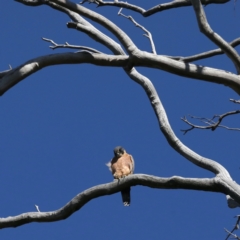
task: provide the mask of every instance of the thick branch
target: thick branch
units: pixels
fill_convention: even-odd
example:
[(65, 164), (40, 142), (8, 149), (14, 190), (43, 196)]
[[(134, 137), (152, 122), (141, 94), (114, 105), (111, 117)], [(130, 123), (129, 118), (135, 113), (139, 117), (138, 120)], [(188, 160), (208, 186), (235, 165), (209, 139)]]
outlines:
[[(159, 4), (147, 10), (144, 9), (136, 5), (130, 4), (126, 2), (120, 1), (108, 1), (108, 2), (100, 0), (93, 0), (95, 1), (89, 0), (85, 0), (81, 3), (88, 2), (86, 1), (91, 2), (98, 4), (99, 7), (104, 6), (110, 6), (123, 8), (131, 10), (139, 13), (146, 17), (150, 16), (158, 12), (171, 9), (182, 7), (190, 6), (192, 5), (190, 1), (188, 0), (178, 0), (172, 1), (168, 3)], [(203, 0), (201, 1), (203, 5), (214, 4), (223, 4), (229, 1), (230, 0)]]
[(40, 70), (45, 67), (54, 65), (63, 64), (71, 64), (90, 63), (101, 66), (118, 66), (122, 67), (127, 65), (129, 60), (127, 56), (118, 55), (120, 56), (114, 56), (102, 54), (95, 54), (85, 53), (78, 52), (80, 53), (61, 53), (44, 56), (33, 59), (29, 61), (10, 71), (0, 79), (0, 95), (2, 95), (9, 89), (30, 75)]
[(115, 56), (103, 54), (77, 53), (68, 53), (54, 54), (46, 56), (39, 57), (35, 59), (31, 60), (20, 66), (12, 70), (11, 70), (0, 79), (0, 95), (1, 95), (14, 85), (28, 76), (33, 73), (47, 66), (61, 64), (72, 64), (89, 63), (101, 66), (113, 66), (117, 67), (138, 66), (145, 66), (149, 67), (162, 69), (182, 76), (205, 80), (206, 81), (223, 84), (228, 86), (240, 93), (240, 79), (237, 75), (216, 69), (205, 67), (203, 67), (191, 64), (187, 64), (187, 71), (186, 68), (186, 64), (181, 62), (176, 61), (162, 56), (155, 55), (144, 52), (140, 52), (141, 56), (137, 57), (119, 56), (121, 55)]
[(14, 0), (14, 1), (22, 3), (28, 6), (39, 6), (43, 4), (43, 0)]
[(140, 174), (134, 174), (118, 181), (113, 182), (96, 186), (86, 190), (80, 193), (76, 196), (64, 206), (56, 211), (46, 212), (33, 212), (25, 213), (12, 217), (0, 218), (0, 229), (10, 227), (16, 227), (32, 222), (50, 222), (62, 220), (67, 218), (75, 212), (82, 208), (85, 204), (92, 200), (101, 196), (110, 195), (120, 191), (127, 186), (134, 186), (138, 185), (145, 186), (152, 188), (163, 189), (179, 189), (198, 190), (214, 192), (218, 192), (222, 193), (221, 189), (216, 183), (214, 179), (209, 179), (185, 178), (174, 176), (170, 178), (162, 178), (148, 175)]
[(198, 79), (214, 83), (222, 84), (231, 88), (240, 95), (240, 77), (237, 75), (223, 70), (192, 64), (182, 62), (173, 60), (167, 57), (159, 55), (155, 55), (145, 52), (139, 52), (134, 55), (132, 60), (135, 66), (143, 66), (151, 68), (155, 68), (159, 69), (178, 75), (194, 79)]
[(207, 19), (204, 10), (200, 1), (201, 0), (191, 0), (197, 19), (200, 31), (204, 34), (213, 42), (225, 52), (227, 56), (231, 59), (235, 66), (238, 73), (239, 75), (240, 73), (240, 57), (235, 49), (223, 39), (223, 38), (213, 31), (207, 21)]

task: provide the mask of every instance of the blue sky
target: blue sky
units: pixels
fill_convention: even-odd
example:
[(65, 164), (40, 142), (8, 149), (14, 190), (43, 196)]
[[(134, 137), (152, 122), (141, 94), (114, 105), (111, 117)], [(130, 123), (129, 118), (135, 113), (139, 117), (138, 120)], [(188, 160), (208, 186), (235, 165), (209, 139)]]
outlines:
[[(135, 172), (164, 177), (176, 176), (189, 177), (214, 177), (211, 173), (197, 167), (186, 160), (171, 148), (160, 131), (156, 118), (143, 89), (129, 78), (121, 68), (101, 67), (81, 64), (81, 65), (64, 65), (45, 68), (22, 81), (3, 95), (0, 102), (1, 115), (0, 120), (0, 150), (1, 154), (0, 169), (0, 217), (14, 216), (26, 212), (35, 211), (34, 203), (38, 205), (41, 211), (51, 211), (60, 208), (80, 192), (90, 187), (112, 181), (111, 174), (105, 165), (113, 156), (113, 148), (121, 144), (135, 159), (136, 167)], [(196, 239), (224, 239), (225, 235), (224, 228), (231, 229), (235, 221), (233, 217), (239, 213), (239, 209), (229, 209), (224, 195), (215, 193), (180, 190), (159, 190), (139, 186), (132, 188), (132, 205), (128, 208), (122, 206), (120, 193), (95, 199), (64, 221), (49, 223), (32, 223), (17, 228), (1, 229), (0, 238), (5, 240), (20, 239), (32, 240), (73, 239)], [(179, 119), (188, 114), (207, 117), (237, 109), (238, 105), (228, 102), (230, 98), (239, 99), (238, 95), (230, 89), (223, 86), (177, 76), (154, 69), (138, 68), (139, 72), (151, 79), (156, 88), (163, 103), (173, 129), (182, 142), (199, 154), (217, 161), (227, 169), (235, 181), (240, 182), (239, 143), (240, 133), (218, 128), (215, 132), (194, 130), (184, 136), (180, 130), (188, 127)], [(72, 50), (51, 50), (48, 43), (41, 40), (41, 37), (49, 38), (60, 44), (65, 43), (92, 47), (107, 53), (111, 52), (84, 34), (66, 27), (69, 17), (47, 6), (37, 7), (28, 7), (12, 1), (0, 1), (1, 19), (0, 71), (6, 70), (9, 63), (13, 68), (35, 57), (60, 52), (67, 52)], [(216, 46), (200, 33), (192, 7), (185, 7), (159, 13), (148, 18), (144, 18), (138, 14), (125, 10), (124, 14), (130, 14), (152, 33), (158, 54), (178, 56), (188, 56), (212, 49)], [(231, 41), (239, 36), (239, 24), (240, 10), (238, 2), (232, 2), (222, 5), (210, 5), (205, 8), (208, 20), (214, 30), (226, 40)], [(150, 52), (150, 44), (141, 31), (125, 18), (117, 16), (118, 9), (109, 7), (96, 9), (94, 5), (84, 5), (106, 16), (125, 31), (140, 49)], [(198, 64), (235, 72), (234, 66), (226, 56), (218, 56), (213, 58), (196, 62)], [(131, 3), (147, 8), (157, 5), (158, 1), (131, 0)], [(231, 127), (240, 127), (238, 115), (225, 120), (223, 123)], [(107, 31), (100, 27), (103, 31), (111, 36)]]

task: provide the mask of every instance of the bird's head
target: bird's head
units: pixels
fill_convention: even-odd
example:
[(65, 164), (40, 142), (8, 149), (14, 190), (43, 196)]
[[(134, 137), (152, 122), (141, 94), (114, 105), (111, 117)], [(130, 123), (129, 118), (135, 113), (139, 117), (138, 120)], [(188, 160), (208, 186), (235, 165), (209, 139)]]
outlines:
[(118, 158), (120, 157), (126, 152), (124, 148), (120, 146), (118, 146), (114, 148), (114, 153), (115, 157), (119, 157)]

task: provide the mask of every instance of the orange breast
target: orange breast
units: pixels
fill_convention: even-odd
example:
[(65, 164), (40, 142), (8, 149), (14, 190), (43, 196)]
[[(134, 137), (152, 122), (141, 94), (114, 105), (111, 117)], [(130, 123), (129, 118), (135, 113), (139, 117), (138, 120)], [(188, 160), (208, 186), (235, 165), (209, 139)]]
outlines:
[(121, 178), (130, 174), (131, 172), (131, 167), (132, 161), (130, 155), (126, 154), (125, 154), (119, 158), (116, 158), (116, 157), (112, 159), (111, 164), (112, 173), (115, 179), (116, 178)]

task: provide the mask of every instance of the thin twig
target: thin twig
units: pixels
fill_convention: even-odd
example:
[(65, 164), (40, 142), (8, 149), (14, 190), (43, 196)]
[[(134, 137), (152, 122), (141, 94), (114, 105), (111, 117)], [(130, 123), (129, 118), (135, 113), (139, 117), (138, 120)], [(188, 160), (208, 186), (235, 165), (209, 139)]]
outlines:
[[(188, 121), (186, 117), (181, 118), (184, 122), (191, 126), (191, 128), (185, 130), (181, 130), (184, 134), (184, 135), (189, 131), (193, 130), (194, 128), (201, 129), (211, 129), (213, 132), (216, 128), (220, 127), (224, 128), (228, 130), (240, 131), (240, 128), (231, 128), (227, 126), (221, 125), (220, 124), (225, 117), (236, 114), (240, 113), (240, 110), (235, 110), (237, 111), (233, 111), (225, 113), (221, 115), (215, 115), (210, 119), (202, 117), (197, 117), (189, 115), (192, 119), (197, 119), (204, 123), (208, 125), (209, 126), (202, 126), (196, 125)], [(219, 120), (215, 121), (213, 120), (217, 118)]]
[[(226, 54), (219, 48), (217, 49), (216, 49), (205, 52), (190, 56), (185, 57), (181, 56), (166, 56), (168, 57), (175, 60), (179, 60), (187, 63), (199, 60), (208, 58), (219, 55)], [(240, 38), (236, 38), (238, 39), (235, 39), (231, 42), (228, 44), (231, 45), (233, 47), (235, 47), (239, 45), (240, 43)]]
[(71, 45), (66, 42), (65, 44), (58, 44), (53, 41), (53, 40), (45, 38), (41, 38), (45, 41), (49, 42), (53, 44), (53, 46), (49, 46), (50, 48), (54, 50), (54, 49), (59, 48), (67, 48), (76, 49), (80, 49), (84, 51), (86, 50), (87, 52), (94, 53), (100, 53), (98, 54), (103, 53), (95, 49), (88, 47), (85, 46)]
[(240, 240), (240, 238), (235, 234), (233, 234), (234, 231), (239, 229), (240, 215), (238, 215), (234, 217), (237, 217), (237, 220), (234, 227), (231, 232), (226, 229), (225, 230), (228, 234), (225, 240), (226, 240), (231, 236), (232, 236), (237, 239)]
[(156, 55), (157, 54), (156, 51), (155, 45), (152, 38), (152, 34), (145, 28), (134, 20), (132, 16), (127, 16), (122, 13), (122, 8), (121, 8), (118, 13), (118, 15), (122, 16), (128, 19), (134, 23), (136, 27), (138, 27), (142, 29), (146, 34), (142, 34), (149, 39), (151, 45), (152, 51), (152, 53)]
[(37, 205), (35, 205), (36, 210), (39, 212), (40, 212), (39, 206)]

